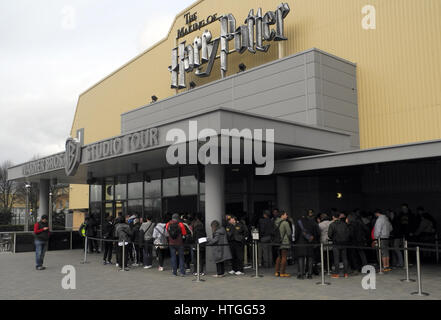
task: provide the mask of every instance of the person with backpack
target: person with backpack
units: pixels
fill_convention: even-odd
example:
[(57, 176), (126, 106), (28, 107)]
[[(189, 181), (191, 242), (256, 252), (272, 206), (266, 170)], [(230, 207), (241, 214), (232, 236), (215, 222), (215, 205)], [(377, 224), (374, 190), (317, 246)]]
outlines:
[[(320, 239), (320, 231), (318, 226), (313, 220), (309, 218), (304, 214), (298, 221), (297, 219), (296, 228), (297, 231), (295, 235), (296, 244), (301, 245), (303, 244), (308, 245), (319, 243)], [(297, 279), (303, 279), (307, 276), (307, 279), (312, 279), (313, 268), (314, 252), (314, 247), (310, 246), (300, 246), (295, 248), (294, 255), (298, 262), (298, 272)]]
[(170, 251), (172, 268), (173, 275), (177, 276), (177, 265), (176, 252), (179, 256), (179, 260), (180, 276), (185, 277), (184, 248), (184, 239), (187, 234), (186, 229), (182, 222), (179, 221), (179, 214), (173, 214), (172, 218), (173, 219), (166, 224), (166, 230), (169, 236), (168, 239)]
[[(275, 226), (277, 227), (277, 231), (280, 235), (279, 234), (280, 242), (279, 240), (280, 245), (278, 251), (278, 256), (276, 260), (275, 271), (275, 277), (290, 277), (290, 274), (286, 273), (287, 257), (288, 252), (291, 247), (291, 241), (292, 231), (290, 225), (288, 221), (288, 214), (286, 211), (282, 211), (281, 215), (277, 218), (275, 222)], [(279, 241), (276, 238), (275, 241)]]
[[(200, 219), (200, 213), (196, 214), (194, 219), (191, 224), (191, 227), (193, 231), (193, 235), (194, 243), (198, 243), (199, 239), (204, 238), (208, 235), (206, 235), (205, 227), (201, 220)], [(205, 261), (205, 252), (206, 254), (205, 246), (200, 246), (200, 271), (201, 275), (205, 275), (204, 271)], [(193, 271), (193, 275), (197, 276), (197, 254), (196, 247), (195, 245), (192, 249), (192, 257), (194, 269)]]
[(104, 250), (103, 263), (104, 265), (111, 264), (113, 249), (113, 244), (112, 240), (114, 239), (113, 235), (114, 231), (114, 227), (111, 215), (107, 216), (103, 224), (103, 237), (106, 241), (102, 242), (104, 243)]
[(153, 236), (155, 225), (152, 221), (152, 217), (148, 214), (146, 217), (146, 222), (143, 223), (140, 228), (140, 232), (142, 236), (143, 246), (143, 261), (144, 269), (148, 269), (152, 268), (153, 254), (153, 246), (154, 238)]
[(349, 268), (347, 254), (347, 248), (342, 247), (350, 244), (350, 231), (348, 225), (342, 221), (338, 212), (333, 213), (333, 223), (329, 226), (328, 235), (329, 239), (333, 242), (334, 269), (334, 273), (332, 274), (332, 278), (339, 278), (340, 262), (340, 256), (342, 259), (344, 270), (343, 270), (345, 278), (348, 278), (348, 270)]
[(230, 218), (228, 226), (225, 228), (230, 246), (232, 255), (232, 270), (228, 273), (238, 275), (244, 275), (244, 248), (248, 233), (247, 227), (242, 223), (237, 221), (236, 217), (232, 216)]
[[(123, 266), (125, 271), (129, 271), (128, 264), (127, 266), (128, 258), (128, 250), (131, 240), (132, 235), (132, 231), (129, 225), (122, 216), (116, 219), (115, 224), (114, 234), (117, 240), (118, 238), (117, 257), (117, 266), (122, 270)], [(124, 248), (124, 258), (123, 255), (123, 246)]]
[(264, 210), (263, 217), (259, 219), (258, 226), (260, 239), (260, 243), (258, 253), (260, 266), (267, 268), (271, 268), (273, 260), (272, 255), (272, 247), (268, 244), (270, 244), (272, 239), (273, 226), (273, 222), (270, 218), (271, 214), (269, 210)]
[(155, 225), (152, 236), (154, 240), (153, 243), (155, 247), (159, 265), (158, 270), (162, 272), (164, 269), (164, 259), (167, 248), (168, 241), (167, 238), (168, 235), (166, 231), (166, 219), (164, 219), (160, 222)]

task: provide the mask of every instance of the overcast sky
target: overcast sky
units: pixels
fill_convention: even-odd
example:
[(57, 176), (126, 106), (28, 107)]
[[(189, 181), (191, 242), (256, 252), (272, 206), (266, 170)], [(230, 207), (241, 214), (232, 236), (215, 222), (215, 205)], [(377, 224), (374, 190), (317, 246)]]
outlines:
[(65, 140), (69, 136), (77, 101), (80, 94), (97, 82), (164, 37), (167, 33), (176, 14), (192, 4), (196, 0), (126, 0), (0, 0), (0, 163), (8, 159), (17, 164), (30, 160), (35, 155), (43, 156), (63, 151)]

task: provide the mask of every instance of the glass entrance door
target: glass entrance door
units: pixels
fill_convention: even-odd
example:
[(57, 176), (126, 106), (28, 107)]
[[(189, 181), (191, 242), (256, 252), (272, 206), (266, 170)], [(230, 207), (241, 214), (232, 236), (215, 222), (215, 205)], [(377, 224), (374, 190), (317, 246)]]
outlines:
[(104, 210), (105, 214), (105, 217), (110, 216), (114, 219), (121, 215), (125, 217), (127, 213), (127, 201), (107, 201), (109, 202), (105, 202), (105, 206)]

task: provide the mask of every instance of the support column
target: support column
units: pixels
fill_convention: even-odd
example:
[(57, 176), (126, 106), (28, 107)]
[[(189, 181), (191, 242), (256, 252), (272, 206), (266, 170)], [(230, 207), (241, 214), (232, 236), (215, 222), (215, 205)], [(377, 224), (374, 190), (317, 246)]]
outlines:
[(39, 203), (38, 216), (38, 220), (43, 215), (49, 215), (49, 187), (50, 181), (48, 180), (40, 180), (39, 185)]
[(290, 177), (281, 176), (277, 176), (276, 178), (277, 182), (277, 206), (279, 210), (286, 210), (289, 215), (289, 216), (293, 217), (293, 213), (291, 210), (291, 201), (292, 197), (291, 192), (291, 188)]
[[(225, 171), (223, 165), (210, 165), (205, 166), (205, 224), (207, 235), (208, 237), (212, 237), (211, 222), (217, 220), (222, 225), (225, 213), (224, 180)], [(213, 260), (211, 247), (207, 247), (206, 254), (206, 268), (207, 272), (212, 272), (216, 270), (215, 262)]]

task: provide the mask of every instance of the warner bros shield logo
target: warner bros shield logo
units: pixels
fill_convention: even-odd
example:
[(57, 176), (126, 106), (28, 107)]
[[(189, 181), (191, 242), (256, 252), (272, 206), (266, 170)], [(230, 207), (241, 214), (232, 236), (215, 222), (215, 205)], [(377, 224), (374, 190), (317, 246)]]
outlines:
[(65, 171), (67, 176), (73, 176), (75, 175), (79, 165), (81, 161), (81, 145), (79, 141), (75, 139), (71, 138), (69, 138), (66, 142), (65, 165)]

